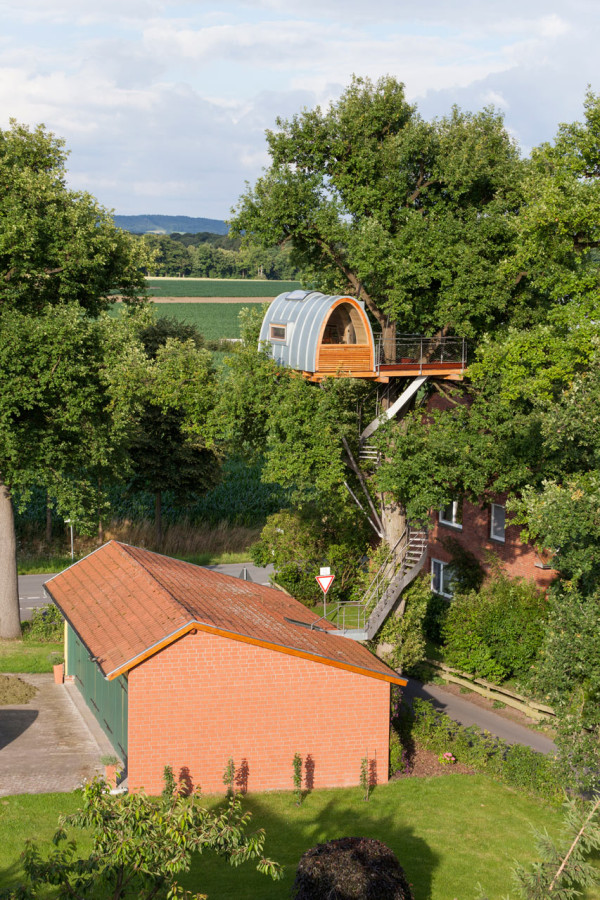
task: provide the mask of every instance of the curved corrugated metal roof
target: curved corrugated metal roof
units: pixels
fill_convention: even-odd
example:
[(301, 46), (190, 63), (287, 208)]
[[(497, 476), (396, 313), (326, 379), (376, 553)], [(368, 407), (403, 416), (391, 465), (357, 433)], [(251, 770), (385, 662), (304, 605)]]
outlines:
[[(273, 358), (284, 365), (307, 372), (315, 372), (319, 337), (324, 322), (333, 306), (340, 300), (345, 300), (364, 311), (364, 303), (346, 295), (325, 295), (317, 291), (296, 291), (280, 294), (271, 302), (261, 327), (259, 342), (271, 344)], [(270, 325), (286, 325), (286, 340), (279, 341), (270, 339)], [(371, 344), (373, 344), (372, 330), (365, 314), (365, 319), (368, 325)]]

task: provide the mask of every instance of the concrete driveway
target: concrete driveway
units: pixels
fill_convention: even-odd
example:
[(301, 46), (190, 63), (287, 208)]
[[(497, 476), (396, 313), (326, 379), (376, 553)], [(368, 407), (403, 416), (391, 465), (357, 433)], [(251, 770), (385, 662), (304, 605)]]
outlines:
[(76, 705), (79, 694), (73, 685), (56, 685), (51, 674), (23, 674), (18, 677), (38, 688), (38, 693), (29, 703), (22, 705), (0, 706), (0, 796), (27, 793), (69, 792), (104, 771), (99, 761), (102, 754), (114, 752), (98, 727), (99, 736), (94, 734), (84, 717), (86, 711), (94, 724), (93, 718), (85, 706), (83, 716)]

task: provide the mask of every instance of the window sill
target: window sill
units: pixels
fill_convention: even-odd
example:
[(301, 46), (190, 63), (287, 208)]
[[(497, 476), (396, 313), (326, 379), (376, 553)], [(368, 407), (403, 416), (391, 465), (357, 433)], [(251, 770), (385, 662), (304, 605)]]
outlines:
[(490, 535), (489, 540), (493, 542), (493, 543), (502, 544), (504, 545), (506, 542), (505, 538), (496, 538), (491, 536)]
[(463, 527), (462, 524), (458, 524), (439, 519), (437, 524), (439, 524), (452, 529), (456, 531), (462, 531)]

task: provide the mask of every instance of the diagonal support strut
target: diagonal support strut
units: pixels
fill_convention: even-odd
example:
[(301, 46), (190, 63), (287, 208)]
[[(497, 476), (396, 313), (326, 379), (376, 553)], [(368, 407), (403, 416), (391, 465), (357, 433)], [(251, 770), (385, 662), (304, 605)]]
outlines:
[(391, 419), (406, 406), (415, 395), (419, 389), (426, 381), (429, 376), (425, 375), (413, 379), (409, 385), (392, 405), (366, 427), (360, 436), (360, 441), (363, 442), (367, 439), (383, 424)]

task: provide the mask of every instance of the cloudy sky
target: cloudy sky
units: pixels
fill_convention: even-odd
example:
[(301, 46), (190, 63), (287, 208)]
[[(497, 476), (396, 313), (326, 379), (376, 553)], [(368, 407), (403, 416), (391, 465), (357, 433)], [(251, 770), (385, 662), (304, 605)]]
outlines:
[(263, 132), (275, 119), (338, 97), (353, 73), (374, 78), (390, 73), (405, 83), (408, 96), (427, 118), (446, 113), (454, 102), (471, 111), (491, 103), (504, 112), (507, 126), (525, 151), (554, 135), (558, 122), (580, 119), (586, 85), (600, 92), (600, 2), (594, 0), (411, 0), (136, 0), (2, 0), (0, 15), (0, 128), (12, 117), (31, 125), (41, 122), (65, 139), (70, 150), (69, 177), (72, 187), (91, 191), (105, 205), (123, 214), (158, 213), (226, 218), (248, 179), (252, 183), (267, 162)]

